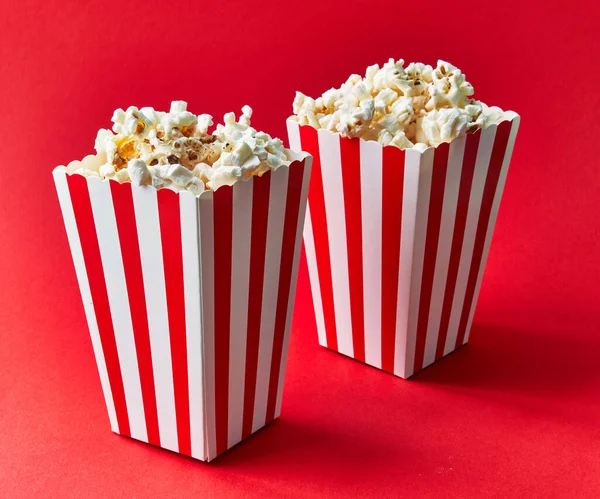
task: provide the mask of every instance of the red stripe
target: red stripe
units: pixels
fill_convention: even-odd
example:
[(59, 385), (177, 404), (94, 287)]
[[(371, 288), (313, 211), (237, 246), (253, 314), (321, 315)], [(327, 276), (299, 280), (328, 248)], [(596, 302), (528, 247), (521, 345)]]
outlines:
[(457, 347), (463, 344), (468, 320), (473, 301), (476, 284), (481, 264), (489, 220), (507, 146), (512, 122), (506, 121), (499, 124), (496, 134), (485, 184), (475, 239), (472, 261), (470, 268), (463, 307), (455, 346)]
[(461, 170), (461, 174), (457, 205), (447, 278), (442, 307), (438, 340), (436, 350), (436, 361), (443, 357), (456, 285), (460, 259), (462, 250), (470, 196), (475, 168), (477, 154), (481, 132), (467, 134), (465, 148)]
[(131, 314), (137, 357), (147, 431), (149, 443), (160, 447), (160, 436), (159, 431), (150, 341), (143, 277), (137, 231), (136, 219), (132, 195), (131, 184), (120, 184), (110, 181), (110, 185), (122, 256), (129, 303)]
[(310, 153), (313, 157), (312, 171), (308, 198), (315, 248), (320, 288), (327, 342), (327, 347), (334, 350), (338, 349), (333, 293), (330, 255), (323, 185), (319, 148), (318, 131), (309, 126), (301, 126), (300, 131), (302, 150)]
[(250, 249), (249, 296), (247, 321), (246, 357), (244, 398), (242, 432), (242, 438), (249, 436), (252, 432), (256, 385), (262, 304), (267, 232), (271, 174), (267, 173), (261, 177), (255, 177), (251, 180), (253, 184), (251, 240)]
[(130, 429), (121, 371), (112, 320), (99, 246), (87, 184), (86, 178), (80, 175), (67, 175), (67, 180), (81, 246), (95, 314), (105, 361), (120, 434), (130, 437)]
[(402, 215), (402, 208), (405, 162), (405, 152), (393, 146), (383, 148), (382, 163), (382, 280), (382, 300), (381, 307), (382, 329), (382, 369), (394, 373), (394, 368), (397, 306), (400, 254)]
[(190, 419), (189, 404), (185, 309), (184, 282), (179, 195), (171, 190), (164, 189), (157, 192), (165, 281), (172, 366), (179, 452), (186, 455), (191, 455)]
[(349, 282), (354, 358), (363, 362), (365, 361), (364, 306), (363, 285), (362, 223), (361, 194), (360, 156), (360, 141), (341, 137), (340, 141), (341, 153), (341, 162), (345, 211)]
[(428, 320), (431, 302), (439, 238), (445, 187), (449, 149), (449, 143), (443, 143), (435, 148), (429, 203), (425, 246), (418, 315), (414, 364), (413, 373), (422, 369), (428, 324)]
[(289, 173), (283, 233), (277, 303), (275, 322), (270, 375), (266, 415), (266, 424), (274, 419), (278, 388), (284, 337), (289, 302), (291, 285), (294, 255), (298, 225), (304, 170), (304, 162), (296, 163), (289, 169)]
[(233, 200), (233, 188), (225, 186), (214, 192), (214, 266), (215, 270), (214, 283), (214, 351), (215, 397), (215, 418), (217, 455), (228, 449), (228, 405), (229, 381), (230, 326), (231, 292)]

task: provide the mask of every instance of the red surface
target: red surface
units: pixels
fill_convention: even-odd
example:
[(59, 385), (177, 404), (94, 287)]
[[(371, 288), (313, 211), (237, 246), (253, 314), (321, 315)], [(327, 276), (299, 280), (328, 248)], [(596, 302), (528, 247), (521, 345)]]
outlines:
[[(402, 497), (597, 497), (600, 490), (600, 310), (598, 306), (599, 184), (597, 92), (600, 13), (592, 2), (550, 2), (542, 6), (511, 0), (453, 11), (440, 2), (385, 6), (308, 2), (297, 8), (273, 2), (239, 4), (183, 2), (163, 10), (153, 3), (106, 2), (97, 5), (23, 1), (0, 6), (0, 127), (3, 189), (0, 216), (0, 497), (285, 497)], [(469, 345), (406, 382), (318, 347), (305, 266), (302, 262), (281, 419), (208, 465), (111, 434), (51, 174), (52, 167), (91, 152), (96, 129), (107, 125), (113, 109), (131, 104), (167, 107), (170, 99), (185, 98), (193, 111), (220, 114), (248, 103), (256, 109), (255, 125), (285, 138), (285, 123), (295, 88), (314, 94), (389, 56), (432, 62), (439, 56), (463, 68), (483, 101), (519, 111), (522, 121)], [(386, 19), (381, 23), (366, 22), (373, 16)]]

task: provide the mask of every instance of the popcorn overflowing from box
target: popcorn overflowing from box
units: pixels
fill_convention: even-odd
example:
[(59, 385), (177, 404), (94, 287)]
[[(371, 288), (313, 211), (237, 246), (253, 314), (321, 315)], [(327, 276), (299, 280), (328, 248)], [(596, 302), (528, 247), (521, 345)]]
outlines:
[(113, 131), (103, 129), (99, 131), (95, 145), (98, 154), (106, 153), (106, 162), (96, 171), (81, 169), (78, 173), (116, 180), (120, 183), (129, 181), (136, 185), (151, 185), (157, 188), (165, 187), (177, 191), (186, 190), (198, 195), (205, 190), (215, 190), (224, 185), (232, 185), (239, 180), (244, 180), (290, 163), (281, 140), (271, 138), (268, 134), (257, 131), (249, 125), (253, 110), (248, 106), (242, 107), (242, 114), (237, 122), (234, 112), (224, 115), (224, 124), (218, 124), (212, 134), (207, 131), (213, 124), (213, 117), (207, 114), (196, 116), (187, 110), (187, 102), (173, 101), (169, 113), (157, 111), (150, 107), (140, 109), (132, 106), (125, 111), (118, 109), (113, 116)]
[(391, 144), (401, 148), (415, 148), (422, 150), (429, 146), (436, 146), (472, 131), (503, 121), (506, 117), (500, 108), (490, 107), (479, 101), (469, 98), (474, 92), (473, 88), (459, 69), (447, 62), (439, 60), (436, 67), (419, 63), (410, 63), (405, 69), (403, 60), (390, 60), (380, 68), (376, 65), (368, 67), (364, 78), (354, 73), (340, 88), (332, 88), (315, 100), (297, 91), (293, 106), (293, 110), (299, 124), (340, 133), (344, 137), (375, 140), (385, 146)]
[(55, 169), (54, 176), (111, 425), (112, 431), (208, 462), (279, 416), (300, 250), (300, 243), (311, 168), (311, 156), (284, 149), (281, 141), (250, 127), (251, 108), (245, 106), (238, 121), (230, 112), (211, 134), (212, 116), (190, 114), (185, 103), (176, 100), (168, 113), (136, 107), (115, 111), (113, 131), (101, 129), (96, 140), (97, 154)]
[(467, 342), (519, 121), (517, 114), (473, 100), (473, 88), (459, 68), (440, 60), (435, 67), (415, 62), (404, 68), (404, 61), (391, 59), (381, 67), (369, 66), (364, 77), (352, 74), (340, 88), (332, 88), (315, 99), (298, 92), (293, 104), (294, 115), (287, 122), (291, 149), (306, 151), (315, 156), (304, 233), (305, 245), (320, 344), (361, 361), (406, 378)]

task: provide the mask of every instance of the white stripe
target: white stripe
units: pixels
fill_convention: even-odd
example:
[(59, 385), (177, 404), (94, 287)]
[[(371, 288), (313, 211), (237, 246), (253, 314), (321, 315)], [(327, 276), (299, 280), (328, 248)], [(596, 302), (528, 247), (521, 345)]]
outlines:
[(203, 334), (204, 399), (205, 421), (205, 459), (208, 461), (216, 456), (215, 392), (214, 325), (214, 245), (213, 192), (206, 192), (199, 197), (200, 247), (200, 263), (202, 302)]
[(289, 168), (281, 168), (271, 172), (271, 181), (267, 233), (264, 282), (257, 370), (256, 389), (252, 430), (253, 432), (264, 426), (266, 419), (266, 413), (271, 366), (276, 308), (277, 303), (282, 240), (289, 171)]
[(449, 150), (440, 228), (430, 306), (423, 361), (423, 367), (430, 365), (435, 359), (445, 289), (446, 285), (455, 219), (465, 143), (465, 136), (452, 141)]
[(319, 344), (328, 348), (323, 308), (316, 256), (315, 244), (310, 211), (310, 203), (307, 202), (305, 221), (303, 235), (307, 264), (313, 301)]
[[(411, 286), (409, 307), (408, 328), (406, 351), (406, 360), (405, 377), (411, 376), (414, 371), (414, 361), (416, 341), (416, 335), (424, 259), (425, 244), (428, 220), (428, 213), (432, 174), (434, 150), (430, 148), (423, 153), (408, 150), (406, 154), (421, 154), (419, 172), (414, 244), (413, 248), (413, 267), (411, 275)], [(410, 158), (411, 162), (416, 160)]]
[(109, 181), (104, 181), (95, 177), (88, 177), (87, 182), (104, 274), (119, 361), (122, 377), (130, 428), (131, 437), (140, 440), (147, 442), (147, 432), (135, 342), (120, 243)]
[(197, 459), (204, 460), (204, 413), (202, 391), (203, 393), (202, 324), (199, 262), (198, 201), (196, 196), (188, 192), (179, 193), (184, 281), (185, 314), (186, 326), (186, 343), (188, 374), (188, 385), (190, 420), (191, 454)]
[(146, 302), (156, 397), (157, 410), (161, 447), (177, 452), (178, 446), (170, 342), (163, 260), (156, 190), (149, 187), (132, 187), (133, 199), (134, 203)]
[(295, 242), (291, 278), (290, 292), (289, 294), (285, 330), (278, 383), (278, 387), (275, 414), (275, 418), (279, 417), (280, 413), (287, 359), (291, 326), (292, 322), (297, 283), (300, 254), (300, 247), (302, 239), (302, 231), (306, 209), (306, 204), (311, 172), (312, 158), (308, 157), (305, 161), (302, 187)]
[(112, 431), (119, 433), (118, 423), (104, 356), (94, 309), (80, 241), (68, 187), (66, 173), (56, 168), (53, 173), (58, 196), (73, 261), (82, 299), (100, 379)]
[(467, 282), (472, 260), (475, 237), (482, 200), (483, 192), (497, 126), (493, 125), (481, 131), (481, 132), (468, 208), (464, 237), (452, 307), (444, 352), (444, 356), (454, 350), (464, 301)]
[(245, 375), (247, 324), (247, 317), (249, 298), (250, 251), (251, 243), (252, 211), (252, 196), (254, 181), (236, 183), (233, 187), (233, 194), (232, 253), (230, 327), (229, 377), (228, 420), (228, 448), (241, 441), (242, 435)]
[(464, 341), (464, 345), (468, 342), (475, 309), (480, 291), (483, 275), (487, 260), (500, 204), (506, 181), (509, 166), (519, 125), (519, 119), (517, 116), (512, 123), (510, 133), (499, 179), (497, 188), (495, 194), (486, 237), (482, 259), (478, 275), (477, 282), (468, 321)]
[[(398, 303), (397, 307), (394, 374), (406, 378), (406, 365), (409, 321), (412, 271), (418, 196), (421, 153), (408, 149), (405, 154), (404, 179), (402, 209), (400, 256), (398, 291)], [(381, 280), (381, 271), (378, 275)]]
[(286, 124), (287, 129), (290, 148), (291, 150), (297, 152), (301, 152), (301, 142), (299, 125), (296, 121), (287, 119)]
[(353, 345), (348, 268), (348, 260), (346, 240), (346, 227), (341, 163), (340, 138), (338, 134), (333, 134), (327, 130), (318, 130), (319, 148), (326, 215), (331, 267), (331, 272), (338, 345), (338, 351), (353, 358)]
[[(382, 267), (382, 160), (382, 147), (378, 142), (360, 140), (361, 220), (362, 234), (363, 286), (365, 350), (365, 359), (366, 363), (381, 369), (382, 355), (381, 331)], [(331, 258), (338, 258), (333, 253)]]

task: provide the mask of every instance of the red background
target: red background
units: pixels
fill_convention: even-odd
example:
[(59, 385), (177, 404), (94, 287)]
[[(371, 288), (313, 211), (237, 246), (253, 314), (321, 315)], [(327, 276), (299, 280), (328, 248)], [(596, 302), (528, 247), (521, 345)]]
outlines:
[[(600, 308), (598, 304), (599, 167), (598, 158), (599, 12), (592, 2), (479, 2), (475, 5), (434, 1), (385, 4), (308, 0), (296, 6), (282, 2), (124, 2), (34, 2), (21, 0), (0, 6), (0, 239), (0, 497), (164, 497), (168, 495), (207, 497), (323, 496), (426, 497), (597, 497), (600, 490)], [(192, 111), (220, 115), (248, 103), (255, 109), (254, 126), (283, 137), (295, 89), (315, 95), (388, 56), (434, 63), (439, 56), (463, 68), (481, 100), (520, 112), (522, 121), (469, 345), (406, 382), (318, 347), (305, 263), (301, 267), (281, 419), (209, 466), (111, 434), (51, 174), (52, 167), (91, 153), (97, 128), (109, 126), (112, 110), (132, 104), (165, 109), (172, 98), (188, 100)]]

